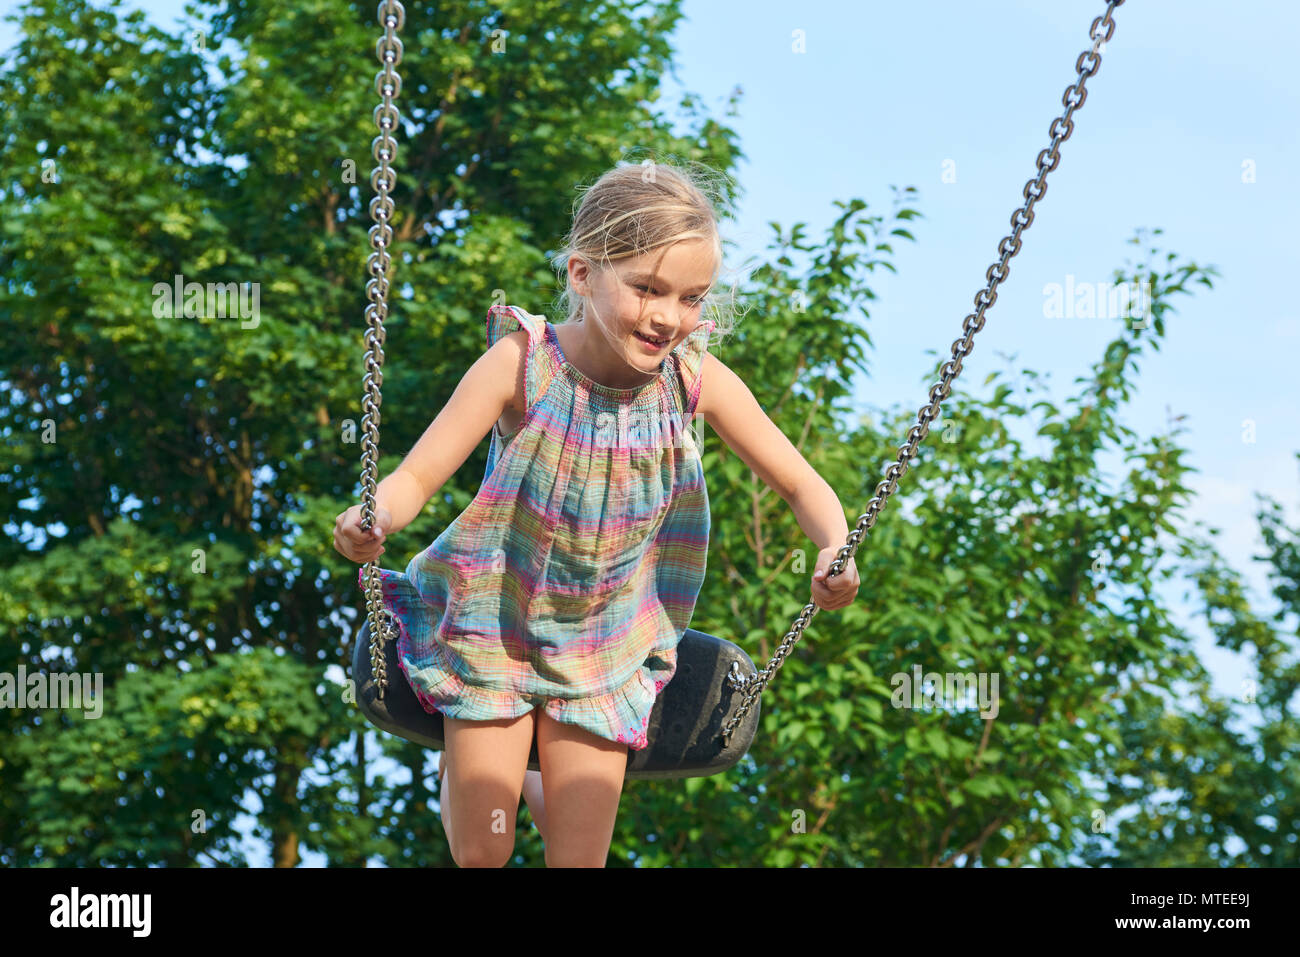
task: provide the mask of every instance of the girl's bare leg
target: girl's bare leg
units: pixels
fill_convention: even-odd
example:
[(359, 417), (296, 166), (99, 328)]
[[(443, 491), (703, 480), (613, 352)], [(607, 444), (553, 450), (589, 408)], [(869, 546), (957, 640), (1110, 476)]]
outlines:
[[(540, 772), (529, 769), (525, 771), (522, 796), (542, 840), (546, 842), (546, 831), (544, 791)], [(444, 750), (441, 754), (437, 773), (440, 783), (439, 795), (442, 822), (450, 846), (452, 838), (450, 803), (448, 799), (450, 783), (447, 773), (449, 764), (448, 751)]]
[(535, 731), (534, 710), (517, 718), (486, 721), (468, 721), (444, 717), (446, 754), (452, 755), (440, 792), (441, 814), (454, 861), (461, 867), (504, 867), (514, 853), (516, 816), (530, 749)]
[(555, 721), (540, 708), (536, 708), (536, 730), (546, 811), (546, 863), (548, 867), (605, 867), (623, 785), (628, 756), (627, 746), (597, 736), (576, 726)]
[(543, 783), (541, 773), (530, 769), (526, 771), (522, 791), (522, 796), (542, 840), (545, 845), (546, 839), (546, 821)]

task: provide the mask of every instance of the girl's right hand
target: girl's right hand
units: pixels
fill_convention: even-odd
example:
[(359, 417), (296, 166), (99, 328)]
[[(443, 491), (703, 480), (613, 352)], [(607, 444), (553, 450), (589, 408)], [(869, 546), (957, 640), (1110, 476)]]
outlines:
[(369, 532), (363, 531), (361, 523), (362, 506), (354, 505), (336, 517), (334, 532), (334, 547), (349, 560), (364, 564), (375, 560), (386, 551), (383, 544), (392, 525), (392, 515), (385, 509), (376, 507), (374, 524)]

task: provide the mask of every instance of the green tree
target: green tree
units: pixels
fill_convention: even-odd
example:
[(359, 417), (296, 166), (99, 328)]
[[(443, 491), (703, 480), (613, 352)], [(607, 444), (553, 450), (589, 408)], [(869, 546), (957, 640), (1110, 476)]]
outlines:
[[(430, 753), (368, 729), (326, 668), (347, 663), (362, 619), (356, 572), (330, 545), (333, 516), (359, 498), (359, 404), (377, 24), (373, 4), (213, 5), (209, 19), (175, 35), (78, 0), (24, 6), (21, 42), (0, 73), (0, 293), (4, 522), (13, 533), (0, 541), (0, 672), (102, 673), (105, 715), (94, 719), (67, 709), (0, 708), (0, 861), (58, 865), (247, 864), (234, 817), (246, 811), (277, 865), (293, 866), (308, 847), (335, 864), (450, 865), (433, 798)], [(764, 697), (762, 727), (750, 754), (726, 776), (626, 784), (610, 864), (927, 865), (1295, 863), (1294, 647), (1255, 612), (1210, 545), (1177, 530), (1187, 468), (1175, 434), (1140, 437), (1120, 421), (1147, 348), (1158, 348), (1173, 300), (1215, 272), (1153, 248), (1114, 279), (1152, 281), (1151, 323), (1123, 323), (1072, 397), (1054, 402), (1032, 369), (987, 372), (992, 397), (976, 399), (963, 377), (859, 555), (860, 603), (818, 615)], [(555, 290), (546, 247), (568, 229), (573, 190), (635, 148), (733, 170), (740, 155), (733, 132), (685, 96), (677, 126), (655, 109), (679, 4), (461, 2), (406, 10), (396, 204), (396, 281), (386, 344), (381, 475), (400, 462), (484, 346), (484, 316), (498, 291), (541, 312)], [(916, 400), (867, 423), (855, 418), (853, 375), (868, 372), (871, 278), (919, 216), (908, 188), (884, 217), (851, 199), (819, 243), (776, 224), (769, 260), (746, 281), (740, 301), (759, 321), (743, 322), (719, 353), (839, 494), (854, 523), (915, 419)], [(806, 600), (813, 552), (786, 505), (711, 434), (704, 455), (714, 518), (709, 570), (693, 626), (738, 640), (762, 664)], [(1156, 589), (1181, 571), (1200, 589), (1218, 643), (1257, 656), (1258, 693), (1221, 701)], [(918, 664), (926, 671), (999, 673), (999, 714), (897, 707), (892, 682)], [(261, 289), (257, 318), (165, 312), (154, 288), (175, 278)], [(482, 473), (484, 446), (388, 547), (396, 568), (470, 502)], [(1275, 514), (1264, 521), (1285, 609), (1297, 612), (1298, 552)], [(1097, 461), (1118, 450), (1133, 466), (1112, 489)], [(519, 861), (542, 863), (534, 831), (520, 829)], [(406, 774), (375, 774), (381, 751)]]
[(1112, 759), (1098, 807), (1131, 811), (1085, 850), (1087, 862), (1149, 867), (1225, 866), (1294, 867), (1300, 859), (1300, 836), (1293, 825), (1300, 808), (1300, 742), (1293, 705), (1300, 676), (1295, 623), (1300, 616), (1300, 530), (1286, 527), (1279, 504), (1260, 495), (1259, 523), (1268, 553), (1257, 560), (1268, 561), (1279, 608), (1270, 621), (1250, 608), (1241, 579), (1206, 542), (1186, 543), (1183, 553), (1217, 647), (1252, 656), (1255, 673), (1235, 695), (1225, 699), (1214, 694), (1200, 662), (1191, 662), (1180, 688), (1196, 707), (1177, 708), (1154, 689), (1136, 690), (1124, 699), (1131, 716), (1121, 727), (1123, 747)]

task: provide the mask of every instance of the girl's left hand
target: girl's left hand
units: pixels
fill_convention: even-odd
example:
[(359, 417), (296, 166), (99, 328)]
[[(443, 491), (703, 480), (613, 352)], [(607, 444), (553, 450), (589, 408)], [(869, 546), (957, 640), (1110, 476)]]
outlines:
[(842, 571), (832, 578), (826, 578), (826, 570), (835, 558), (841, 545), (820, 550), (812, 578), (812, 597), (817, 606), (824, 610), (832, 610), (841, 608), (849, 604), (856, 598), (860, 583), (856, 565), (852, 557), (847, 561)]

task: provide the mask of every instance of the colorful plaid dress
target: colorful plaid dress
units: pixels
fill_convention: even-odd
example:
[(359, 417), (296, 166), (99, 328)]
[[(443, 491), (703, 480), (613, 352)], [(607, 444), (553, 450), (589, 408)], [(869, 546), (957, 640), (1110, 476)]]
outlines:
[(710, 523), (709, 504), (692, 420), (699, 395), (703, 358), (714, 323), (704, 322), (662, 361), (660, 377), (636, 388), (618, 389), (596, 383), (567, 361), (551, 324), (516, 307), (494, 305), (486, 317), (488, 346), (521, 327), (529, 332), (525, 379), (528, 408), (520, 425), (506, 436), (493, 424), (484, 479), (474, 501), (402, 572), (381, 569), (385, 605), (395, 618), (401, 667), (426, 711), (464, 720), (515, 718), (540, 705), (550, 717), (639, 751), (647, 746), (646, 727), (657, 696), (676, 672), (676, 648), (691, 618), (705, 572)]

